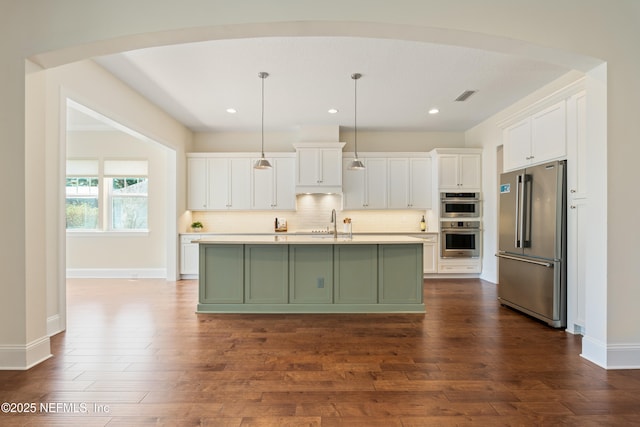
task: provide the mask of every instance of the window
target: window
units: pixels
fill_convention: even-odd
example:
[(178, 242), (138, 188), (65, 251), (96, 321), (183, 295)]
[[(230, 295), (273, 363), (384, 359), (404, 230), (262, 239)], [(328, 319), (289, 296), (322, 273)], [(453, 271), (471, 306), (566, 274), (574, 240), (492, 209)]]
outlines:
[(147, 178), (137, 177), (128, 177), (124, 178), (110, 178), (106, 180), (109, 182), (110, 193), (109, 197), (110, 201), (111, 230), (135, 230), (148, 228), (147, 201), (147, 193), (148, 183)]
[(98, 229), (100, 221), (99, 205), (99, 164), (97, 160), (91, 159), (87, 160), (67, 160), (67, 174), (65, 190), (66, 198), (66, 229)]
[(66, 182), (66, 229), (97, 229), (99, 221), (99, 207), (98, 198), (99, 194), (98, 177), (67, 177)]
[(148, 165), (146, 160), (106, 160), (101, 163), (97, 160), (67, 160), (66, 196), (66, 221), (68, 230), (87, 230), (120, 231), (143, 230), (148, 229)]

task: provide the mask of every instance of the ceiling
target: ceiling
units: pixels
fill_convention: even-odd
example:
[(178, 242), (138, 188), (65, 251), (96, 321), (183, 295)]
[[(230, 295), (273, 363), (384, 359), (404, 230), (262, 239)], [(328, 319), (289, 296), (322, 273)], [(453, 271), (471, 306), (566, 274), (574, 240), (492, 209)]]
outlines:
[[(350, 130), (354, 125), (354, 72), (363, 75), (357, 83), (357, 130), (385, 131), (465, 131), (570, 70), (555, 65), (488, 51), (454, 46), (384, 39), (341, 37), (269, 37), (209, 41), (144, 49), (96, 58), (96, 62), (195, 132), (254, 131), (261, 127), (261, 82), (258, 73), (264, 71), (270, 74), (265, 81), (264, 127), (268, 131), (288, 131), (303, 126), (337, 125)], [(478, 90), (466, 102), (458, 102), (454, 99), (467, 90)], [(434, 107), (441, 111), (432, 116), (427, 112)], [(236, 108), (237, 114), (226, 113), (227, 108)], [(337, 114), (328, 114), (330, 108), (339, 109)]]

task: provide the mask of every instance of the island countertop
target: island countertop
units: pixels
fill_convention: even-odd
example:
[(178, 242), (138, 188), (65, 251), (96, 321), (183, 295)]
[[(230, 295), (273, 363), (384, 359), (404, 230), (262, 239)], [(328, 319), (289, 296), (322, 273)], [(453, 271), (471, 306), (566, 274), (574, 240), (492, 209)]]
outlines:
[(339, 233), (337, 238), (330, 234), (304, 235), (227, 235), (209, 236), (194, 240), (193, 243), (206, 244), (280, 244), (333, 245), (392, 244), (422, 244), (424, 239), (403, 235), (356, 235), (350, 236)]

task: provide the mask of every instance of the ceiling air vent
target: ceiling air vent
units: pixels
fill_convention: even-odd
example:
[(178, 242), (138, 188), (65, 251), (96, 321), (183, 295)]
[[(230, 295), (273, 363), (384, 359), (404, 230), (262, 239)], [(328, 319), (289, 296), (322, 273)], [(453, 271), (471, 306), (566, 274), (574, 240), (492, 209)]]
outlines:
[(458, 96), (455, 100), (455, 101), (460, 102), (466, 101), (468, 98), (477, 92), (476, 90), (466, 90)]

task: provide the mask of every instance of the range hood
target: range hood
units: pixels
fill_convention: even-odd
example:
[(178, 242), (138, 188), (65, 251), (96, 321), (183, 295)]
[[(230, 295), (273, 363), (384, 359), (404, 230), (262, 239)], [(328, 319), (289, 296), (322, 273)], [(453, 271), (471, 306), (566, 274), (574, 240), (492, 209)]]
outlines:
[(342, 193), (342, 150), (345, 145), (343, 142), (302, 142), (294, 144), (296, 155), (296, 183), (295, 190), (296, 194), (317, 194)]
[(307, 187), (305, 186), (296, 186), (295, 191), (296, 195), (320, 195), (333, 194), (342, 195), (342, 187), (340, 186)]

